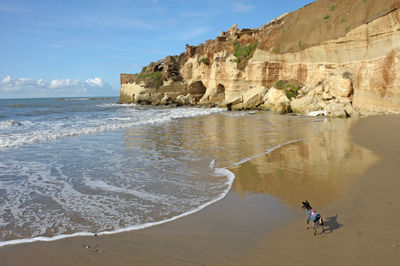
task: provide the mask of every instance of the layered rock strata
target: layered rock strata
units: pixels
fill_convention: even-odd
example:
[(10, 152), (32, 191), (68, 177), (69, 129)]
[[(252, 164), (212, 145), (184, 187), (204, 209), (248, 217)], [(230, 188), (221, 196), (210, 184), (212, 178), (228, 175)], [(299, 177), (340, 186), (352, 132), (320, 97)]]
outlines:
[[(135, 75), (121, 74), (121, 102), (129, 102), (157, 104), (196, 105), (217, 105), (235, 110), (252, 109), (268, 110), (281, 113), (291, 112), (306, 113), (317, 111), (330, 116), (343, 117), (384, 113), (400, 113), (400, 1), (383, 0), (379, 1), (319, 0), (297, 11), (283, 16), (257, 29), (238, 29), (236, 25), (220, 36), (196, 47), (187, 45), (186, 52), (179, 56), (169, 57), (151, 64)], [(308, 19), (308, 14), (314, 14), (313, 19)], [(319, 12), (321, 17), (314, 16)]]

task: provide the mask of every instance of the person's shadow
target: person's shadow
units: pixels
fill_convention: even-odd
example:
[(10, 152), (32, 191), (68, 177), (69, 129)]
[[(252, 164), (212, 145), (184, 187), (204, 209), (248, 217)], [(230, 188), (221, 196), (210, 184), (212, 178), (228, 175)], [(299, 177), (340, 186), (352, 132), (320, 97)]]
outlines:
[(338, 216), (336, 213), (336, 215), (331, 217), (327, 217), (325, 221), (324, 219), (324, 233), (332, 233), (333, 231), (338, 229), (344, 225), (342, 224), (337, 221)]

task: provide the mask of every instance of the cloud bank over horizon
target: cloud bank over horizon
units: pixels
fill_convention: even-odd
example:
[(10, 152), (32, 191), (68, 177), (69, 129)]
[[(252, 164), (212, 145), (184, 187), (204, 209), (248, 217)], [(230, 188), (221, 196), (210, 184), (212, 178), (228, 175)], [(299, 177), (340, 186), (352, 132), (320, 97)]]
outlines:
[[(2, 79), (0, 76), (0, 98), (21, 98), (22, 95), (25, 98), (52, 97), (82, 97), (105, 96), (114, 96), (118, 95), (118, 91), (112, 89), (111, 85), (107, 83), (104, 83), (102, 79), (98, 77), (90, 78), (86, 80), (74, 79), (69, 78), (48, 80), (42, 79), (20, 78), (15, 78), (8, 75)], [(110, 95), (110, 91), (114, 91), (113, 95)]]

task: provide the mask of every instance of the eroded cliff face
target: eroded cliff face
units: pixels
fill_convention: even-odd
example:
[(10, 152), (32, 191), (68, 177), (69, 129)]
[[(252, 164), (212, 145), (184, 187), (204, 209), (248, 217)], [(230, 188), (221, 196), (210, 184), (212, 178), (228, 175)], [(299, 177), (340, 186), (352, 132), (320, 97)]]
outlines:
[[(150, 65), (137, 75), (121, 75), (121, 101), (160, 104), (176, 103), (181, 104), (217, 104), (238, 110), (255, 108), (280, 112), (300, 112), (323, 111), (334, 116), (351, 116), (360, 114), (393, 113), (400, 113), (400, 1), (340, 1), (320, 0), (297, 11), (283, 16), (257, 29), (249, 29), (239, 30), (234, 26), (215, 40), (210, 40), (196, 47), (186, 45), (186, 52), (179, 56), (166, 58)], [(154, 78), (158, 78), (156, 87)], [(312, 18), (308, 14), (315, 14)]]

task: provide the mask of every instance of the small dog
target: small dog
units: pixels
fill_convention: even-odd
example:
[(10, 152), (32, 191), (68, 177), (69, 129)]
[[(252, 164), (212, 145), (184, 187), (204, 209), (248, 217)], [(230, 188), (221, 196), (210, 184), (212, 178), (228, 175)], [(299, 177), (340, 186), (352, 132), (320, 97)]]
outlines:
[(319, 214), (314, 210), (312, 208), (309, 202), (307, 200), (304, 202), (302, 202), (302, 209), (306, 211), (307, 222), (306, 226), (306, 230), (310, 229), (309, 228), (309, 221), (311, 220), (313, 223), (314, 235), (316, 235), (317, 231), (317, 227), (320, 226), (322, 227), (322, 232), (323, 234), (325, 230), (323, 224), (323, 220), (320, 214)]

